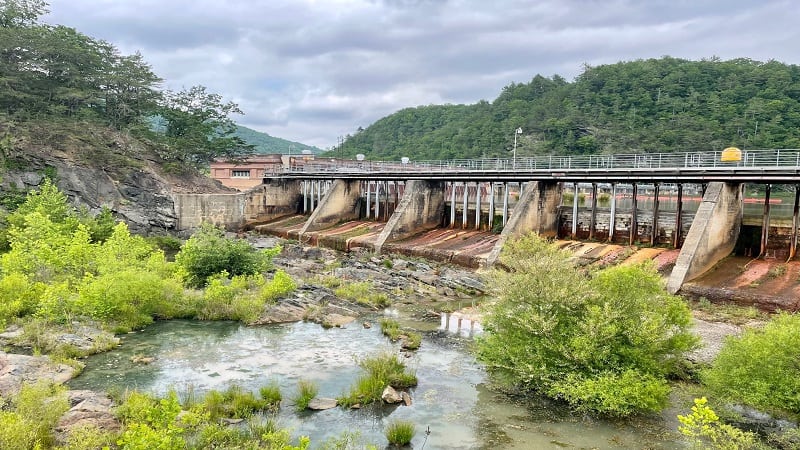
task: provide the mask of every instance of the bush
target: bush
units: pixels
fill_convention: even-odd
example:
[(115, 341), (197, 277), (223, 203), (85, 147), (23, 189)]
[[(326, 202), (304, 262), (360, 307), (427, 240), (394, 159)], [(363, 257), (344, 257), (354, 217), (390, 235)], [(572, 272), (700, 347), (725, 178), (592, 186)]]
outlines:
[(690, 442), (695, 449), (732, 450), (752, 450), (761, 448), (766, 449), (767, 447), (759, 443), (754, 433), (746, 432), (727, 424), (721, 422), (719, 418), (707, 404), (707, 399), (703, 397), (695, 400), (692, 408), (692, 413), (686, 416), (678, 415), (678, 419), (681, 424), (678, 429)]
[(727, 339), (711, 368), (704, 375), (704, 381), (712, 391), (726, 399), (746, 403), (757, 408), (786, 410), (800, 415), (800, 378), (798, 374), (798, 361), (800, 361), (800, 315), (783, 314), (778, 315), (761, 330), (747, 329), (741, 337), (731, 337)]
[(665, 377), (676, 372), (682, 353), (694, 346), (697, 340), (689, 331), (691, 320), (690, 311), (680, 298), (669, 295), (663, 289), (659, 275), (651, 266), (620, 266), (601, 271), (590, 277), (575, 268), (568, 255), (534, 234), (508, 243), (501, 256), (501, 262), (509, 271), (494, 270), (490, 284), (499, 299), (489, 310), (485, 320), (486, 333), (477, 341), (478, 357), (499, 382), (566, 401), (575, 408), (620, 416), (641, 412), (660, 410), (666, 403), (668, 392)]
[(186, 285), (193, 287), (203, 287), (210, 276), (225, 272), (232, 276), (258, 274), (262, 272), (268, 268), (272, 257), (280, 252), (280, 247), (261, 251), (256, 250), (245, 240), (226, 238), (223, 230), (208, 223), (203, 223), (200, 228), (182, 247), (180, 252), (176, 255), (175, 260), (181, 269)]
[(265, 301), (270, 303), (296, 290), (297, 286), (296, 282), (283, 270), (277, 270), (274, 275), (272, 280), (263, 287), (261, 298)]
[(392, 420), (387, 426), (385, 430), (385, 434), (390, 444), (398, 446), (404, 446), (410, 443), (415, 433), (415, 427), (412, 422), (400, 420)]
[[(34, 384), (24, 384), (17, 395), (13, 397), (9, 408), (0, 409), (0, 448), (10, 450), (24, 450), (49, 447), (53, 441), (51, 430), (63, 413), (69, 409), (65, 388), (44, 382)], [(0, 397), (0, 407), (3, 403)]]

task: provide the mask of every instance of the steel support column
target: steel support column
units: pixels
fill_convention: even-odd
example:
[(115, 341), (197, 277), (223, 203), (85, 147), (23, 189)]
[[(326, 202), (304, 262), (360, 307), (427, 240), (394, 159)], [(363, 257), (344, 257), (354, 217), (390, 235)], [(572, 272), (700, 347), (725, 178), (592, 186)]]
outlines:
[(574, 184), (573, 207), (572, 223), (571, 234), (571, 239), (577, 239), (578, 211), (578, 203), (579, 189), (578, 184), (576, 181)]
[(450, 228), (454, 228), (455, 226), (455, 216), (456, 208), (455, 204), (456, 192), (456, 184), (455, 182), (451, 182), (451, 205), (450, 224)]
[(476, 230), (480, 230), (481, 220), (481, 184), (479, 181), (476, 185), (476, 199), (475, 228)]
[(462, 221), (461, 225), (462, 229), (466, 229), (467, 225), (468, 205), (468, 194), (469, 188), (467, 182), (464, 182), (464, 188), (462, 206)]
[(609, 226), (608, 241), (613, 242), (615, 232), (616, 214), (617, 183), (611, 183), (612, 188), (611, 197), (610, 211)]
[(592, 241), (595, 237), (596, 220), (597, 206), (597, 183), (592, 183), (592, 194), (591, 213), (589, 229), (589, 235), (588, 239)]
[(763, 213), (762, 224), (762, 230), (760, 244), (760, 252), (758, 257), (760, 258), (765, 256), (767, 246), (768, 242), (769, 226), (770, 222), (770, 203), (771, 185), (766, 183), (765, 188), (765, 196)]
[(502, 223), (503, 227), (507, 224), (508, 212), (509, 190), (509, 183), (504, 181), (503, 187), (504, 185), (503, 191), (504, 191)]
[(495, 184), (493, 181), (489, 183), (490, 188), (489, 189), (489, 201), (488, 222), (488, 228), (490, 231), (493, 229), (495, 213)]
[(369, 181), (366, 181), (366, 213), (365, 215), (367, 220), (369, 220), (371, 216), (370, 212), (371, 210), (371, 181), (367, 180)]
[(629, 245), (633, 246), (638, 236), (638, 219), (637, 215), (638, 195), (638, 186), (635, 182), (632, 186), (632, 200), (631, 221), (629, 235)]
[(659, 183), (654, 183), (653, 211), (652, 225), (651, 234), (651, 246), (655, 246), (658, 235), (658, 226), (659, 204), (659, 199), (660, 187)]
[(683, 184), (678, 184), (677, 189), (677, 199), (675, 221), (675, 229), (673, 239), (673, 248), (680, 248), (681, 243), (682, 225), (683, 191)]
[(798, 214), (800, 211), (800, 185), (795, 185), (795, 196), (793, 210), (792, 231), (791, 244), (789, 256), (787, 262), (795, 257), (796, 252), (798, 236)]

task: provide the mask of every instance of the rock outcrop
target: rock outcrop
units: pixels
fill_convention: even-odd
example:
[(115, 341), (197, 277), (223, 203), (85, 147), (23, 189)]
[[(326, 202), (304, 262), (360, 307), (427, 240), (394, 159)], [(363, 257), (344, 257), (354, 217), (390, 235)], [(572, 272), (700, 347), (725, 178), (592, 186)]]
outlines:
[(160, 160), (140, 142), (128, 136), (95, 126), (84, 129), (78, 126), (68, 129), (40, 129), (31, 124), (29, 129), (0, 130), (10, 132), (14, 138), (11, 148), (2, 155), (6, 162), (0, 183), (0, 189), (25, 191), (39, 187), (46, 175), (52, 178), (73, 204), (86, 207), (90, 212), (97, 213), (104, 206), (108, 207), (117, 219), (124, 220), (132, 231), (142, 233), (162, 232), (175, 230), (178, 220), (175, 209), (174, 195), (178, 193), (202, 192), (207, 193), (234, 192), (208, 177), (195, 173), (169, 173), (164, 170), (165, 162)]
[(31, 356), (5, 353), (0, 351), (0, 396), (7, 397), (14, 395), (24, 383), (34, 383), (38, 381), (45, 380), (58, 384), (63, 383), (72, 378), (74, 374), (74, 369), (68, 365), (55, 363), (45, 356)]
[(88, 390), (70, 390), (67, 395), (71, 407), (59, 420), (55, 428), (57, 437), (63, 438), (72, 430), (87, 427), (92, 427), (100, 430), (116, 432), (121, 428), (121, 424), (116, 418), (113, 412), (114, 403), (108, 395)]

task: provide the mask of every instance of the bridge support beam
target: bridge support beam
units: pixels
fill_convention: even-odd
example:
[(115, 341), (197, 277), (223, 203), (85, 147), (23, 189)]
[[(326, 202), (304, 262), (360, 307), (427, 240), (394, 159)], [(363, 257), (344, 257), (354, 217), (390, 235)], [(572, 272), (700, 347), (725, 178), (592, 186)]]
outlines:
[(486, 260), (485, 265), (489, 267), (496, 263), (500, 253), (506, 241), (511, 237), (518, 237), (530, 232), (535, 232), (545, 236), (552, 237), (557, 234), (558, 222), (558, 207), (561, 201), (562, 193), (562, 184), (558, 182), (551, 182), (538, 181), (527, 183), (515, 207), (514, 211), (490, 254)]
[(713, 182), (708, 184), (707, 188), (683, 245), (667, 284), (667, 290), (673, 294), (679, 291), (683, 284), (702, 274), (732, 252), (739, 235), (743, 215), (742, 198), (742, 185), (738, 183)]
[(434, 229), (440, 226), (445, 209), (445, 182), (416, 180), (406, 182), (402, 198), (377, 239), (374, 248), (379, 254), (386, 243), (410, 237), (424, 231)]
[(336, 179), (331, 187), (321, 199), (311, 215), (299, 232), (300, 239), (306, 233), (320, 230), (331, 226), (342, 221), (355, 220), (359, 218), (358, 204), (361, 192), (360, 182), (356, 180), (348, 181), (349, 180)]

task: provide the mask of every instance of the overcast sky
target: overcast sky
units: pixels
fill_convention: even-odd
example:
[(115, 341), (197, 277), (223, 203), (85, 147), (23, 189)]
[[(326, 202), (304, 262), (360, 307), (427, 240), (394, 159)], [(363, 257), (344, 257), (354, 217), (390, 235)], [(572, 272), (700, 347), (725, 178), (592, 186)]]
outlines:
[(140, 51), (169, 89), (177, 90), (199, 84), (238, 103), (246, 115), (235, 118), (239, 123), (276, 136), (326, 148), (336, 144), (338, 138), (404, 107), (432, 104), (492, 101), (510, 82), (527, 82), (538, 73), (548, 77), (557, 74), (571, 80), (581, 73), (584, 64), (594, 65), (667, 55), (686, 59), (744, 57), (762, 61), (773, 59), (792, 64), (800, 64), (800, 4), (794, 0), (549, 0), (545, 1), (349, 0), (52, 0), (46, 22), (74, 27), (85, 34), (109, 41), (126, 54)]

